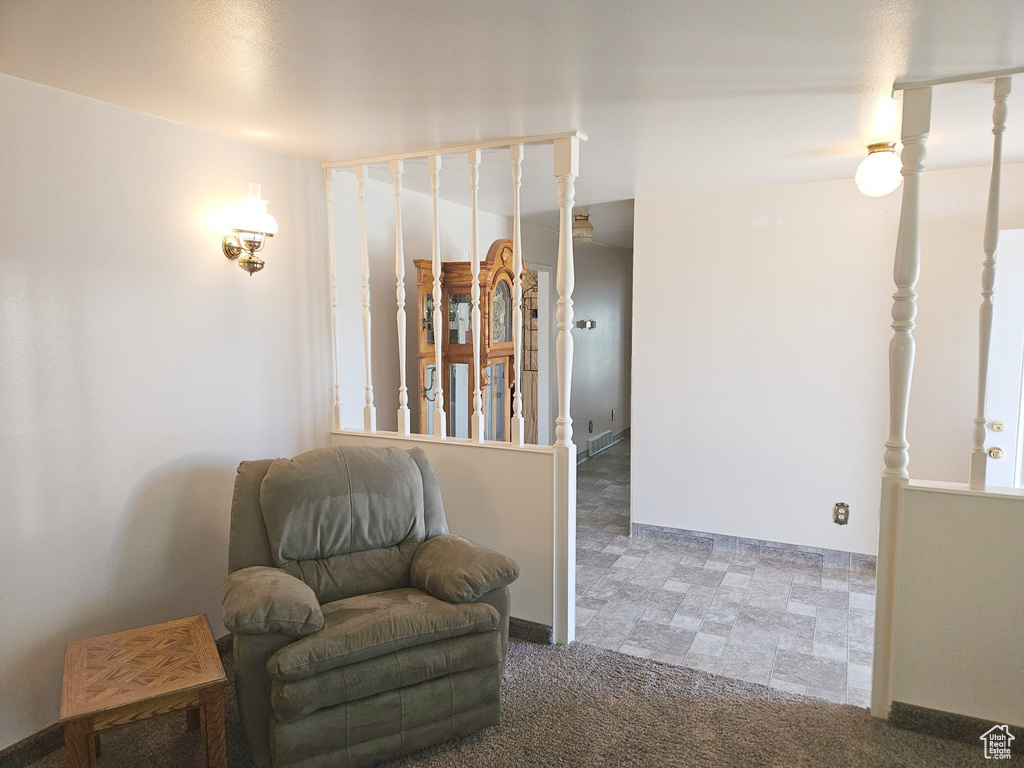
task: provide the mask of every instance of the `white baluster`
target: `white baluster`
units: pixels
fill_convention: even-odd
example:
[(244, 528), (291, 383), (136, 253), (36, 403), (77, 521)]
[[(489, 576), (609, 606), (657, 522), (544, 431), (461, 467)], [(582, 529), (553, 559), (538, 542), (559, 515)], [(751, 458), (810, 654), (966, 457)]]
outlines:
[(931, 88), (920, 88), (904, 91), (902, 129), (903, 193), (894, 269), (895, 291), (892, 312), (894, 333), (889, 350), (890, 392), (890, 433), (886, 445), (881, 498), (876, 599), (876, 618), (871, 709), (874, 716), (887, 718), (891, 702), (892, 622), (898, 547), (900, 498), (903, 486), (908, 483), (909, 445), (905, 436), (915, 352), (913, 333), (917, 309), (916, 284), (920, 269), (920, 182), (926, 155), (925, 145), (930, 128)]
[(523, 143), (511, 146), (513, 186), (513, 268), (514, 275), (513, 292), (513, 311), (514, 371), (515, 394), (513, 401), (513, 413), (511, 421), (511, 441), (513, 445), (523, 445), (525, 431), (522, 410), (522, 280), (523, 264), (521, 242), (521, 224), (520, 193), (523, 153)]
[(406, 378), (406, 308), (405, 263), (401, 209), (402, 177), (404, 169), (403, 160), (391, 161), (394, 188), (396, 231), (396, 254), (395, 258), (396, 280), (397, 326), (400, 382), (399, 395), (399, 406), (397, 415), (398, 433), (406, 437), (411, 433), (410, 414), (408, 406), (408, 392)]
[(479, 275), (478, 210), (479, 167), (482, 154), (478, 148), (468, 151), (472, 197), (472, 215), (470, 259), (472, 281), (471, 294), (472, 304), (471, 317), (473, 344), (473, 380), (474, 384), (473, 395), (473, 411), (471, 421), (471, 437), (476, 442), (484, 442), (485, 422), (482, 405), (480, 349), (481, 345), (481, 320), (480, 301), (481, 293)]
[(986, 410), (987, 384), (993, 313), (993, 299), (996, 271), (996, 257), (999, 235), (999, 210), (1001, 175), (1002, 136), (1006, 129), (1007, 101), (1011, 88), (1011, 77), (996, 78), (994, 85), (993, 132), (993, 155), (984, 241), (985, 259), (983, 263), (982, 282), (982, 300), (980, 309), (979, 336), (979, 359), (977, 412), (974, 422), (970, 470), (970, 488), (974, 490), (984, 490), (986, 485), (987, 454), (985, 444), (987, 423)]
[(434, 437), (442, 440), (446, 438), (446, 421), (444, 409), (442, 353), (443, 320), (441, 301), (441, 266), (439, 220), (438, 206), (441, 163), (441, 155), (433, 154), (428, 158), (432, 196), (432, 265), (434, 310), (433, 319), (435, 350), (435, 394), (433, 418)]
[(372, 380), (371, 325), (369, 271), (369, 263), (367, 243), (365, 212), (365, 186), (368, 174), (367, 167), (361, 164), (354, 167), (357, 180), (360, 216), (361, 280), (362, 313), (366, 375), (364, 417), (364, 432), (373, 434), (376, 430), (374, 398)]
[(572, 222), (575, 189), (574, 182), (578, 172), (578, 138), (572, 137), (555, 140), (554, 145), (554, 172), (558, 182), (558, 204), (560, 215), (556, 284), (559, 296), (556, 315), (558, 332), (556, 340), (556, 352), (559, 404), (559, 413), (556, 419), (556, 445), (572, 446), (572, 419), (570, 413), (570, 402), (573, 356), (573, 339), (571, 333), (573, 318), (574, 265), (573, 261)]
[(325, 178), (327, 205), (328, 239), (330, 286), (332, 354), (332, 387), (333, 397), (332, 420), (332, 429), (341, 429), (340, 406), (340, 383), (338, 359), (338, 306), (336, 256), (334, 213), (333, 182), (332, 169), (325, 169)]

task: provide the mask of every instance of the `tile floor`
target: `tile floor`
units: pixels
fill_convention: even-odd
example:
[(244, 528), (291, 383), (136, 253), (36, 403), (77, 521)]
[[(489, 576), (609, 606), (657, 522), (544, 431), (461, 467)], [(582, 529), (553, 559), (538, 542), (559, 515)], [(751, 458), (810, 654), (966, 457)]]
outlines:
[(871, 675), (875, 583), (874, 558), (833, 551), (805, 552), (727, 536), (693, 536), (646, 530), (629, 538), (629, 442), (622, 442), (579, 466), (577, 528), (577, 640), (635, 655), (712, 672), (793, 692), (868, 707)]

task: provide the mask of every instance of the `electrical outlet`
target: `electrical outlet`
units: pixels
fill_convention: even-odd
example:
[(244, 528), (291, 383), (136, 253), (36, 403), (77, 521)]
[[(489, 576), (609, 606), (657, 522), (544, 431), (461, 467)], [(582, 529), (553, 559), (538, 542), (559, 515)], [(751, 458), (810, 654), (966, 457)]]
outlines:
[(589, 422), (589, 433), (593, 433), (594, 428), (594, 424), (592, 420), (590, 421)]
[(839, 525), (846, 525), (849, 521), (850, 508), (848, 503), (839, 502), (834, 505), (833, 512), (833, 522)]

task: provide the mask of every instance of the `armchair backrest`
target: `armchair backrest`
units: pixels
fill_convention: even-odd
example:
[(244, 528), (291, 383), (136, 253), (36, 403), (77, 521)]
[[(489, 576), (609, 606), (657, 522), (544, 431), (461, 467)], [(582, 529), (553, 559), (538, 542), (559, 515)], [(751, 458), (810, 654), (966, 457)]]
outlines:
[(421, 449), (406, 451), (393, 448), (331, 448), (313, 450), (289, 459), (244, 462), (239, 466), (233, 498), (228, 570), (254, 565), (277, 566), (308, 583), (322, 603), (360, 594), (409, 586), (409, 564), (419, 542), (448, 532), (440, 492), (432, 467)]

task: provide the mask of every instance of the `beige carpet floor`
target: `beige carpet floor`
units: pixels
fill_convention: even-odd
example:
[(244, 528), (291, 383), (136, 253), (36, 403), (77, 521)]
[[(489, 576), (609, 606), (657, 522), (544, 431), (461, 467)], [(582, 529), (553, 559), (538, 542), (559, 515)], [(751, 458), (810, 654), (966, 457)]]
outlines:
[[(380, 764), (380, 768), (497, 768), (527, 766), (642, 768), (673, 766), (701, 768), (780, 766), (875, 768), (891, 766), (934, 768), (987, 765), (980, 744), (965, 744), (901, 730), (871, 718), (865, 709), (801, 697), (693, 670), (640, 659), (576, 643), (562, 648), (512, 641), (503, 693), (503, 722), (499, 727), (410, 756)], [(196, 733), (186, 732), (184, 715), (171, 715), (108, 734), (103, 741), (102, 768), (174, 768), (203, 765)], [(252, 764), (242, 740), (233, 699), (228, 708), (230, 768), (250, 768)], [(34, 768), (57, 768), (64, 763), (60, 750), (30, 764)], [(1000, 764), (1019, 765), (1021, 757)]]

